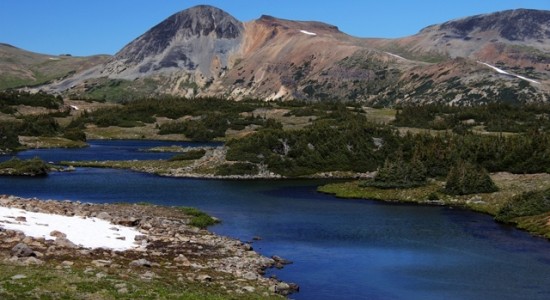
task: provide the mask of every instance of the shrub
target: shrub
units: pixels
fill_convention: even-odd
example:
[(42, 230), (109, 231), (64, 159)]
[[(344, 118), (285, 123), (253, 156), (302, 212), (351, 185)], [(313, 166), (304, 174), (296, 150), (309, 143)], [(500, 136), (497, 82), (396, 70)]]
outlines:
[(5, 151), (11, 152), (11, 151), (15, 150), (21, 146), (18, 139), (18, 132), (19, 124), (12, 122), (4, 122), (0, 124), (0, 152)]
[(194, 160), (202, 158), (205, 154), (207, 150), (201, 149), (197, 149), (199, 150), (190, 150), (180, 154), (178, 154), (170, 158), (169, 161), (175, 161), (190, 160)]
[(75, 141), (81, 141), (85, 142), (86, 140), (86, 135), (83, 130), (76, 128), (69, 128), (71, 129), (66, 129), (63, 135), (64, 138)]
[(440, 200), (438, 195), (436, 194), (438, 193), (432, 192), (428, 195), (428, 200), (433, 201), (435, 201)]
[(28, 136), (56, 136), (59, 132), (60, 128), (56, 120), (52, 117), (48, 115), (31, 115), (23, 117), (23, 124), (21, 125), (19, 135)]
[(37, 157), (27, 160), (22, 160), (15, 157), (7, 161), (0, 163), (0, 175), (26, 176), (43, 176), (48, 174), (49, 167), (44, 161)]
[(236, 162), (238, 163), (230, 164), (224, 164), (218, 167), (216, 174), (217, 175), (221, 176), (238, 175), (254, 175), (258, 173), (258, 169), (257, 165), (251, 163), (241, 162)]
[(189, 207), (181, 207), (181, 211), (182, 210), (188, 215), (192, 217), (189, 223), (189, 225), (203, 229), (209, 226), (216, 224), (220, 222), (218, 219), (213, 218), (205, 213), (195, 208)]
[(458, 161), (450, 170), (446, 180), (445, 193), (453, 195), (464, 195), (476, 193), (490, 193), (499, 190), (490, 177), (487, 171), (483, 168), (464, 161)]
[(372, 181), (366, 181), (360, 185), (363, 186), (368, 186), (386, 189), (393, 188), (409, 188), (421, 186), (426, 184), (427, 174), (426, 168), (424, 166), (419, 160), (414, 159), (410, 163), (403, 160), (402, 155), (397, 154), (397, 158), (393, 159), (389, 158), (385, 160), (383, 167), (379, 169), (377, 174)]
[(63, 100), (60, 96), (56, 96), (48, 94), (42, 92), (36, 93), (32, 93), (12, 90), (8, 91), (4, 91), (0, 92), (0, 107), (10, 105), (16, 106), (17, 105), (24, 105), (36, 107), (43, 107), (51, 109), (56, 109), (60, 108), (63, 104)]
[(518, 217), (538, 215), (550, 211), (550, 189), (543, 191), (532, 191), (521, 194), (513, 198), (498, 211), (495, 217), (496, 220), (502, 222), (509, 222)]

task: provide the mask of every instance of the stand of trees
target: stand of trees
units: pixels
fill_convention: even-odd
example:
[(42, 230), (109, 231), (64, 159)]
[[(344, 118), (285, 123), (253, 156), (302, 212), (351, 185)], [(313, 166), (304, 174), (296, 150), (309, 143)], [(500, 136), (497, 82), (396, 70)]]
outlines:
[(31, 93), (13, 90), (9, 90), (7, 91), (0, 91), (0, 111), (6, 113), (12, 113), (15, 111), (10, 106), (24, 105), (28, 106), (49, 108), (50, 109), (58, 109), (63, 106), (63, 100), (61, 96), (54, 96), (49, 94), (38, 92), (40, 93)]
[(537, 215), (550, 211), (550, 189), (549, 190), (527, 192), (515, 197), (501, 208), (496, 215), (495, 220), (503, 222), (512, 222), (514, 218)]
[(538, 103), (540, 104), (520, 104), (492, 103), (484, 105), (468, 107), (459, 107), (437, 104), (417, 106), (405, 106), (398, 108), (394, 125), (399, 126), (422, 128), (438, 130), (451, 130), (457, 133), (463, 133), (477, 126), (483, 126), (487, 131), (498, 132), (513, 132), (517, 133), (533, 130), (546, 130), (550, 128), (550, 104)]
[(445, 192), (452, 195), (464, 195), (478, 193), (490, 193), (499, 190), (490, 177), (486, 170), (478, 165), (474, 165), (468, 162), (459, 160), (451, 168), (446, 179)]
[(425, 185), (427, 181), (427, 171), (423, 163), (414, 157), (410, 162), (403, 160), (402, 153), (398, 152), (396, 156), (386, 159), (382, 167), (378, 169), (376, 176), (371, 180), (366, 181), (361, 184), (363, 186), (370, 186), (384, 189), (391, 188), (411, 188)]

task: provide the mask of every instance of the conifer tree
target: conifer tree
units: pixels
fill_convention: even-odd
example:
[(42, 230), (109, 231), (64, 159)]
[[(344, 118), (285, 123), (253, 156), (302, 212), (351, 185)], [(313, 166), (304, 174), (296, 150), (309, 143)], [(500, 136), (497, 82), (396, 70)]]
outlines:
[(452, 166), (447, 177), (445, 192), (452, 195), (463, 195), (477, 193), (488, 193), (497, 191), (498, 189), (485, 169), (479, 166), (473, 165), (472, 163), (460, 160), (453, 166)]

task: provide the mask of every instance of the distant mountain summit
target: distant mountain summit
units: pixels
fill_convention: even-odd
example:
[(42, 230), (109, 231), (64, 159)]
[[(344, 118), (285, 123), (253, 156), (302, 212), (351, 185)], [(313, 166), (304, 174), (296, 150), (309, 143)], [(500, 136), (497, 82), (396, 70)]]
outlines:
[(192, 72), (199, 71), (201, 75), (208, 77), (212, 76), (217, 77), (219, 71), (227, 68), (230, 56), (240, 48), (244, 27), (242, 23), (220, 9), (211, 6), (201, 5), (183, 11), (173, 15), (151, 29), (130, 43), (115, 55), (114, 60), (103, 73), (117, 77), (131, 79), (147, 75), (169, 71), (185, 71)]
[[(438, 26), (442, 30), (447, 30), (455, 34), (459, 38), (467, 39), (470, 37), (489, 33), (495, 37), (500, 37), (512, 42), (517, 41), (533, 41), (544, 45), (550, 38), (550, 11), (546, 11), (521, 9), (509, 10), (490, 14), (473, 16), (457, 20), (446, 22)], [(547, 42), (545, 46), (550, 47)]]
[(152, 28), (123, 48), (107, 62), (40, 88), (79, 98), (98, 98), (116, 101), (168, 94), (189, 97), (214, 96), (237, 100), (251, 98), (270, 100), (301, 99), (319, 101), (332, 99), (358, 101), (380, 105), (400, 103), (446, 103), (462, 105), (500, 101), (522, 103), (550, 100), (550, 12), (521, 9), (468, 17), (430, 26), (411, 36), (397, 39), (363, 39), (350, 36), (338, 30), (336, 26), (319, 22), (286, 20), (263, 15), (259, 19), (244, 23), (216, 7), (201, 5), (176, 13)]

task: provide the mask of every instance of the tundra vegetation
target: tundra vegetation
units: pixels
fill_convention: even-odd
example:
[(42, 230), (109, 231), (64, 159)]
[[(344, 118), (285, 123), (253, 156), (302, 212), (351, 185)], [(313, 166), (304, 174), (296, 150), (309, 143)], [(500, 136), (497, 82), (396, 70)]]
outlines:
[[(250, 176), (264, 170), (286, 177), (314, 177), (320, 174), (377, 174), (372, 179), (360, 181), (354, 188), (387, 193), (394, 191), (424, 191), (418, 199), (436, 201), (446, 198), (495, 193), (500, 187), (490, 174), (505, 172), (512, 174), (550, 173), (550, 104), (527, 104), (491, 103), (468, 107), (457, 107), (442, 105), (404, 106), (377, 109), (365, 107), (359, 102), (326, 101), (320, 102), (291, 101), (287, 102), (249, 100), (237, 102), (216, 98), (189, 99), (170, 97), (137, 100), (116, 105), (98, 104), (95, 109), (75, 112), (60, 98), (41, 94), (35, 97), (24, 93), (9, 92), (2, 94), (3, 111), (17, 111), (20, 107), (13, 104), (20, 98), (31, 97), (24, 103), (46, 109), (45, 113), (37, 114), (12, 113), (0, 123), (0, 148), (4, 151), (18, 151), (26, 146), (21, 144), (22, 137), (57, 138), (82, 142), (92, 133), (113, 131), (128, 132), (137, 128), (144, 138), (166, 137), (170, 139), (196, 141), (224, 141), (226, 153), (218, 165), (205, 171), (218, 176)], [(154, 170), (155, 174), (168, 174), (167, 169), (188, 167), (193, 161), (206, 159), (205, 152), (198, 150), (178, 154), (164, 162), (81, 162), (87, 166), (118, 167), (144, 171), (153, 170), (152, 166), (160, 166), (166, 170)], [(521, 198), (505, 198), (496, 206), (480, 210), (495, 214), (509, 202), (510, 207)], [(499, 217), (498, 221), (515, 222), (526, 215), (506, 213), (507, 217)], [(541, 196), (532, 198), (540, 205), (546, 198)], [(540, 210), (525, 210), (532, 213)]]

